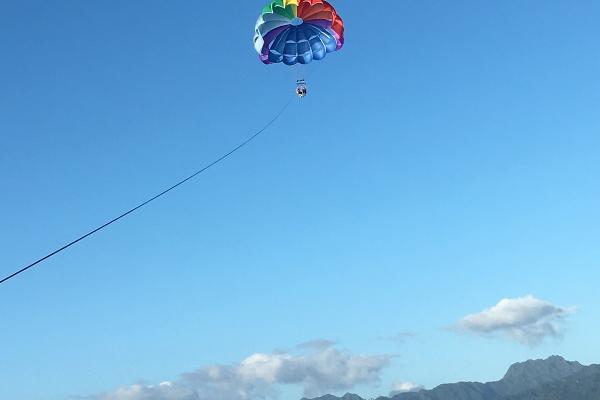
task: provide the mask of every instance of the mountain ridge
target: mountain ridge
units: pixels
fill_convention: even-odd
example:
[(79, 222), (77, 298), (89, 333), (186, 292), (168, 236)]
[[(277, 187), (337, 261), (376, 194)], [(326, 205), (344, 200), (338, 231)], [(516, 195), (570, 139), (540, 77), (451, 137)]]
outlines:
[[(596, 400), (600, 399), (600, 365), (585, 366), (575, 361), (568, 361), (559, 356), (552, 356), (543, 360), (530, 360), (511, 365), (501, 380), (486, 383), (472, 382), (462, 382), (443, 384), (429, 390), (396, 394), (390, 397), (378, 397), (377, 400)], [(328, 395), (312, 399), (301, 400), (366, 400), (355, 394), (348, 393), (342, 397)]]

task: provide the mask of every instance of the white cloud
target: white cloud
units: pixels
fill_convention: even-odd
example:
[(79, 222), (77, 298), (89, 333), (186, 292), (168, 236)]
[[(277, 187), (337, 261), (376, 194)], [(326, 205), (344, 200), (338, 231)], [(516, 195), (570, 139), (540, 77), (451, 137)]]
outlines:
[(297, 348), (302, 349), (311, 349), (318, 350), (327, 348), (332, 347), (336, 345), (336, 342), (329, 340), (324, 339), (320, 339), (318, 340), (308, 341), (297, 346)]
[(392, 397), (402, 393), (417, 392), (418, 392), (425, 389), (423, 385), (418, 385), (412, 382), (395, 382), (392, 387), (392, 391), (390, 392), (389, 397)]
[(359, 384), (371, 384), (379, 382), (381, 371), (389, 364), (390, 356), (384, 355), (356, 355), (336, 349), (332, 342), (319, 341), (299, 346), (290, 351), (283, 351), (266, 354), (259, 353), (250, 356), (239, 363), (232, 365), (216, 365), (208, 366), (194, 372), (183, 374), (181, 379), (175, 382), (165, 382), (157, 386), (137, 384), (119, 389), (113, 392), (92, 396), (90, 400), (264, 400), (277, 398), (278, 385), (299, 385), (304, 391), (305, 396), (314, 397), (330, 391), (347, 390)]
[(489, 336), (501, 334), (520, 343), (531, 345), (538, 345), (547, 337), (559, 337), (564, 319), (574, 310), (556, 306), (529, 295), (522, 298), (504, 299), (494, 306), (479, 313), (466, 316), (457, 323), (456, 327), (459, 331)]

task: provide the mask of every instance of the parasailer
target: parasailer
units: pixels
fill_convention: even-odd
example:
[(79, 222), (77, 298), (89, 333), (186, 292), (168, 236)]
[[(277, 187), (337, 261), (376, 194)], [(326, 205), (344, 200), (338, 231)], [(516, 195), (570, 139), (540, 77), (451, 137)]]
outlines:
[(304, 98), (307, 94), (307, 87), (306, 83), (304, 79), (300, 79), (299, 81), (298, 79), (296, 85), (297, 83), (296, 93), (300, 98)]
[[(344, 44), (344, 23), (333, 6), (325, 0), (272, 0), (268, 5), (264, 7), (255, 27), (254, 45), (260, 60), (266, 64), (273, 64), (282, 63), (289, 66), (300, 64), (306, 65), (314, 61), (324, 59), (327, 54), (340, 50)], [(305, 80), (303, 76), (297, 82), (296, 94), (301, 98), (307, 95), (307, 88)]]

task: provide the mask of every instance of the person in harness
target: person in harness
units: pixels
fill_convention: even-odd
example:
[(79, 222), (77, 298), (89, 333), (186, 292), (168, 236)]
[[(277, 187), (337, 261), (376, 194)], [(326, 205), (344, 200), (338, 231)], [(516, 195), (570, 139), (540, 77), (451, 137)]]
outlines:
[(296, 91), (297, 95), (301, 98), (304, 98), (307, 94), (307, 87), (306, 83), (304, 79), (297, 81), (297, 86)]

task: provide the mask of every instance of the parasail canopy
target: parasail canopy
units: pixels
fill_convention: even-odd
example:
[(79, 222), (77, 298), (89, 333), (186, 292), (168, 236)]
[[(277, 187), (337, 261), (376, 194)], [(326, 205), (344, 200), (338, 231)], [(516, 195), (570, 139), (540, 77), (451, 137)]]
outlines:
[(315, 60), (322, 60), (327, 54), (341, 49), (344, 44), (344, 23), (332, 5), (324, 0), (272, 0), (268, 5), (264, 7), (256, 25), (254, 41), (255, 47), (261, 61), (266, 64), (283, 63), (287, 65), (308, 64)]

